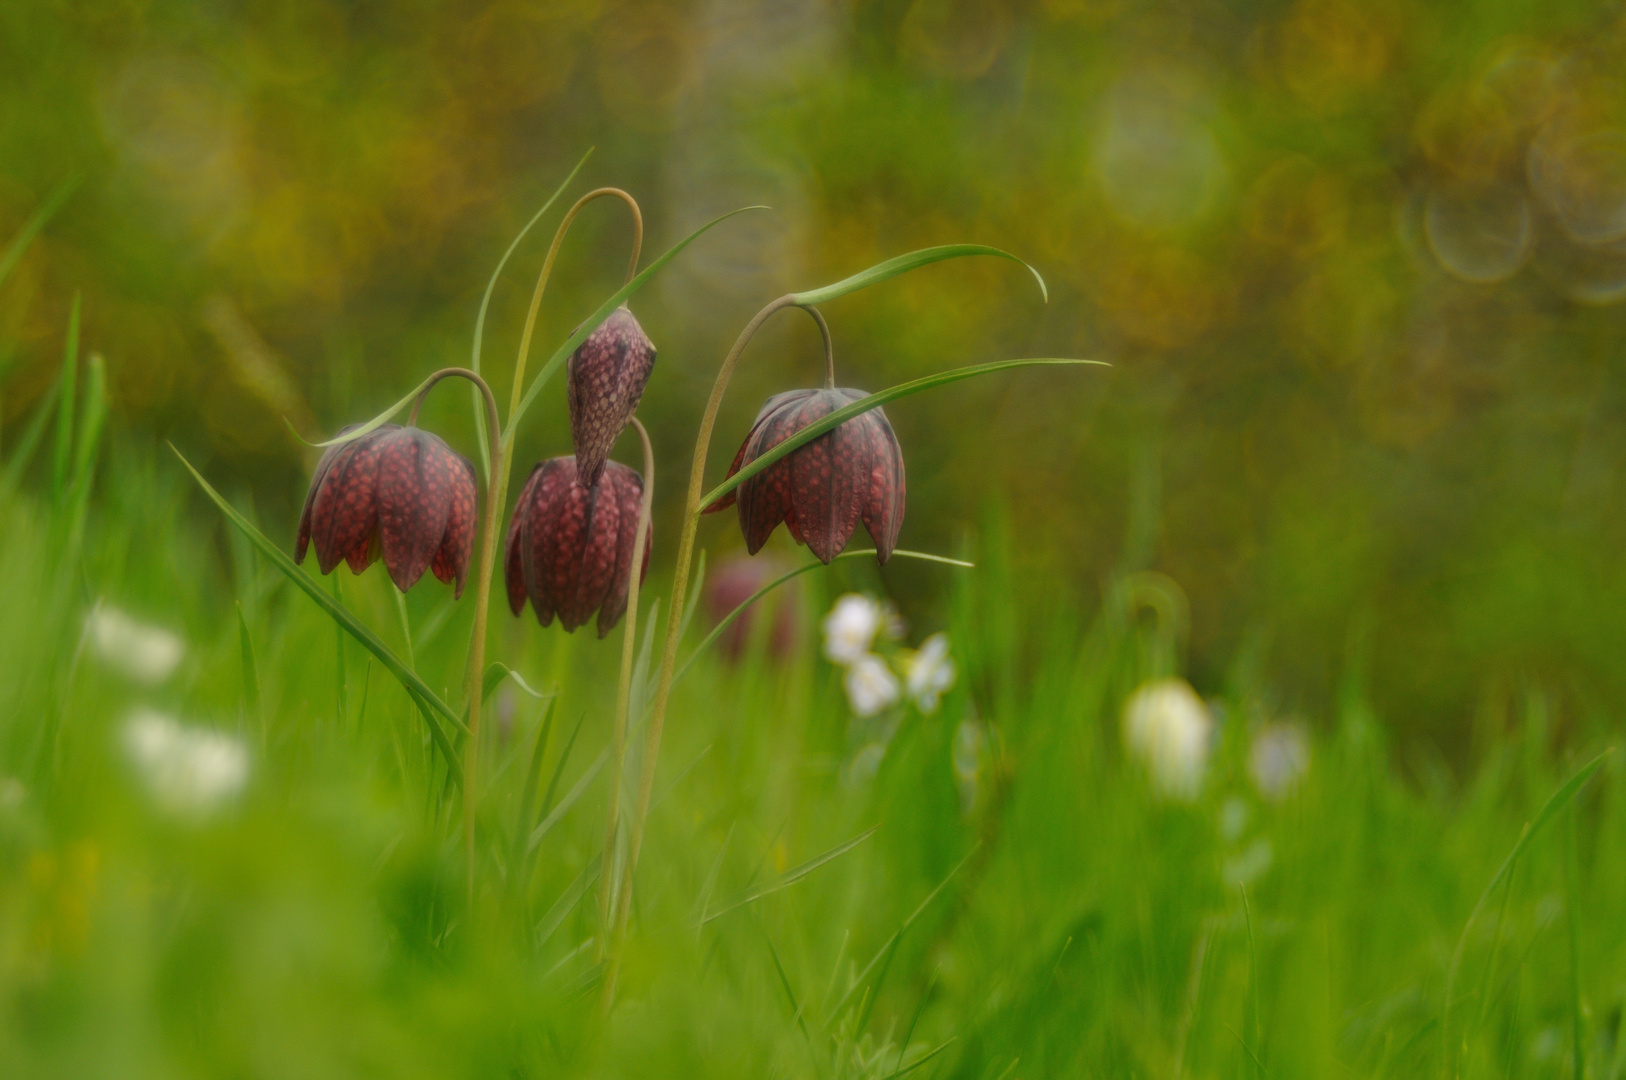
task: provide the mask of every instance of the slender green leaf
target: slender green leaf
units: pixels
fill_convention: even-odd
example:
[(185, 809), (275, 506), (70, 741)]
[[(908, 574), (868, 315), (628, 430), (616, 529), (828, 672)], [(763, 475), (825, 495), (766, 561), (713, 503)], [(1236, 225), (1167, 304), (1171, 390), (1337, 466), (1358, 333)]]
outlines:
[[(594, 149), (590, 147), (553, 193), (513, 239), (491, 275), (480, 305), (473, 338), (470, 369), (483, 377), (482, 360), (483, 330), (490, 301), (496, 284), (507, 263), (522, 240), (562, 194), (591, 157)], [(490, 476), (489, 443), (486, 406), (479, 388), (471, 384), (470, 388), (477, 436), (476, 440), (481, 458), (481, 476)]]
[(585, 720), (585, 711), (578, 719), (577, 723), (562, 749), (539, 807), (539, 813), (547, 814), (552, 805), (554, 796), (560, 783), (565, 766), (569, 759)]
[(1442, 1038), (1444, 1044), (1443, 1075), (1449, 1080), (1454, 1080), (1456, 1049), (1450, 1038), (1450, 1011), (1452, 1007), (1454, 987), (1472, 928), (1497, 887), (1511, 871), (1516, 861), (1543, 827), (1557, 814), (1565, 808), (1613, 751), (1612, 747), (1603, 751), (1564, 782), (1546, 802), (1533, 820), (1525, 826), (1514, 846), (1480, 896), (1470, 914), (1454, 950), (1447, 972), (1441, 1024)]
[(701, 226), (656, 259), (601, 304), (555, 351), (534, 377), (519, 404), (508, 418), (503, 434), (503, 443), (510, 443), (519, 423), (541, 390), (563, 362), (609, 315), (695, 239), (726, 219), (753, 209), (768, 209), (763, 206), (748, 206), (724, 214)]
[(886, 1076), (883, 1080), (893, 1080), (915, 1070), (940, 1054), (951, 1044), (956, 1040), (957, 1036), (952, 1036), (931, 1050), (927, 1052), (910, 1064), (899, 1068)]
[(350, 612), (322, 590), (317, 582), (299, 568), (293, 560), (234, 509), (172, 445), (172, 450), (208, 496), (235, 527), (239, 529), (272, 564), (311, 598), (340, 626), (360, 643), (390, 671), (414, 699), (424, 716), (432, 736), (445, 757), (456, 783), (461, 784), (461, 767), (436, 716), (466, 731), (466, 726), (458, 715), (442, 700), (385, 644)]
[(482, 701), (488, 699), (496, 688), (506, 679), (510, 679), (526, 694), (540, 701), (547, 695), (533, 687), (516, 672), (500, 662), (494, 662), (487, 666), (482, 685)]
[(537, 925), (534, 935), (534, 944), (538, 949), (547, 942), (597, 879), (600, 873), (602, 854), (594, 856), (550, 908)]
[(894, 945), (976, 853), (978, 846), (974, 847), (925, 898), (906, 919), (853, 981), (831, 1009), (826, 1016), (825, 1027), (829, 1026), (840, 1013), (853, 994), (864, 982), (871, 970), (885, 958)]
[[(557, 697), (551, 694), (545, 702), (535, 738), (532, 757), (526, 776), (513, 830), (508, 864), (513, 868), (520, 865), (522, 839), (531, 825), (532, 806), (540, 776), (541, 768), (550, 739)], [(511, 871), (510, 884), (516, 884), (525, 874)]]
[(62, 392), (58, 400), (58, 415), (52, 473), (52, 500), (59, 503), (67, 483), (73, 440), (74, 417), (82, 296), (76, 290), (71, 308), (66, 337), (61, 378)]
[[(782, 575), (760, 588), (726, 615), (707, 635), (679, 667), (673, 677), (674, 684), (681, 679), (702, 653), (720, 637), (723, 632), (753, 604), (781, 585), (800, 575), (825, 566), (822, 562), (815, 560)], [(966, 568), (974, 567), (973, 563), (941, 556), (895, 548), (892, 556), (918, 559)], [(852, 558), (875, 554), (875, 548), (844, 551), (834, 558)]]
[(803, 1013), (803, 1007), (798, 1001), (773, 942), (764, 928), (764, 937), (784, 991), (792, 1009), (793, 1021), (798, 1025), (810, 1047), (813, 1045), (813, 1039), (807, 1027)]
[(831, 413), (780, 442), (721, 483), (702, 498), (700, 506), (707, 507), (794, 450), (855, 417), (893, 400), (976, 376), (1014, 368), (1037, 366), (1111, 366), (1104, 361), (1058, 358), (1028, 358), (974, 365), (931, 375), (876, 392)]
[(27, 248), (66, 201), (80, 182), (79, 177), (70, 177), (62, 182), (24, 223), (0, 257), (0, 284), (5, 281), (21, 259)]
[(527, 853), (535, 851), (547, 834), (580, 799), (609, 759), (609, 748), (606, 748), (585, 771), (573, 787), (558, 803), (530, 834), (527, 843)]
[(703, 925), (750, 903), (795, 884), (819, 868), (860, 845), (879, 829), (878, 823), (854, 837), (788, 871), (771, 881), (747, 890), (724, 902), (715, 910), (704, 916), (699, 925)]
[(992, 256), (1007, 259), (1028, 269), (1039, 286), (1044, 300), (1048, 303), (1048, 290), (1043, 278), (1035, 268), (1021, 259), (1000, 249), (978, 244), (955, 244), (922, 249), (892, 258), (831, 285), (794, 294), (795, 303), (803, 306), (823, 304), (920, 267), (948, 259), (971, 256)]
[(93, 352), (89, 356), (86, 367), (86, 379), (78, 424), (72, 462), (71, 475), (72, 490), (79, 493), (87, 490), (94, 461), (104, 428), (106, 416), (106, 370), (105, 361), (101, 354)]
[(62, 388), (60, 372), (58, 377), (36, 407), (34, 413), (25, 429), (6, 466), (4, 478), (0, 483), (0, 491), (12, 491), (20, 481), (23, 473), (42, 439), (53, 413), (54, 407)]
[(238, 621), (240, 650), (245, 702), (248, 710), (255, 715), (256, 719), (262, 719), (259, 682), (256, 659), (246, 615), (240, 602), (236, 606)]

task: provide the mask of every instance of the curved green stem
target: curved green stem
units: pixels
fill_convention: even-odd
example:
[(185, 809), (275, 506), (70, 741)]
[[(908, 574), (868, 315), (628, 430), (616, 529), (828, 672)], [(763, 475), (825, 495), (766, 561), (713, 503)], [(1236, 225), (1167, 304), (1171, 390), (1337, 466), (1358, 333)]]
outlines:
[[(617, 875), (615, 871), (621, 794), (624, 777), (630, 698), (636, 649), (636, 636), (642, 567), (650, 530), (655, 475), (652, 445), (647, 430), (634, 416), (629, 422), (636, 429), (642, 443), (644, 472), (638, 523), (632, 556), (616, 704), (613, 768), (600, 882), (600, 906), (601, 926), (608, 929)], [(601, 960), (609, 946), (608, 933), (600, 935), (599, 953)]]
[(652, 796), (659, 751), (684, 623), (675, 614), (684, 610), (703, 490), (706, 459), (721, 402), (732, 374), (746, 346), (769, 317), (780, 310), (798, 304), (794, 296), (788, 294), (769, 303), (747, 324), (721, 365), (698, 429), (684, 511), (658, 681), (647, 725), (638, 796), (630, 826), (626, 864), (622, 873), (610, 936), (615, 946), (608, 956), (603, 998), (607, 1006), (614, 992), (620, 957), (620, 944), (629, 917), (632, 889)]

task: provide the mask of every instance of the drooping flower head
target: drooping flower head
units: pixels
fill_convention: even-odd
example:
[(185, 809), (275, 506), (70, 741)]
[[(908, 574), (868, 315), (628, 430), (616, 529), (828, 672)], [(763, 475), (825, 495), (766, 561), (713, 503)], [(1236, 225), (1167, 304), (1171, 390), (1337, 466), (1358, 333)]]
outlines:
[(587, 337), (571, 356), (567, 366), (567, 396), (580, 482), (587, 488), (598, 482), (611, 447), (637, 409), (657, 356), (655, 348), (627, 307), (621, 306)]
[[(541, 625), (549, 626), (556, 614), (567, 633), (586, 623), (596, 609), (598, 636), (602, 638), (618, 623), (626, 609), (632, 559), (644, 484), (638, 471), (616, 462), (607, 462), (599, 482), (589, 487), (578, 482), (577, 458), (561, 456), (536, 465), (518, 499), (507, 535), (504, 558), (505, 581), (511, 610), (518, 616), (528, 598)], [(639, 580), (648, 568), (650, 545), (646, 540)]]
[(437, 436), (418, 428), (388, 424), (354, 440), (327, 449), (317, 466), (300, 520), (295, 562), (302, 562), (309, 544), (314, 546), (322, 574), (330, 573), (342, 560), (358, 575), (381, 554), (392, 582), (404, 592), (416, 583), (427, 568), (442, 582), (455, 582), (460, 597), (466, 577), (475, 525), (477, 489), (475, 467)]
[[(782, 521), (796, 541), (806, 545), (826, 564), (844, 548), (861, 518), (876, 547), (878, 562), (885, 564), (892, 553), (904, 513), (906, 484), (901, 449), (881, 407), (851, 419), (792, 452), (705, 509), (715, 513), (736, 502), (748, 550), (754, 555)], [(808, 425), (868, 395), (861, 391), (844, 388), (790, 391), (768, 398), (731, 467), (729, 476)]]
[(1161, 797), (1187, 802), (1195, 801), (1201, 792), (1213, 739), (1214, 721), (1208, 709), (1187, 681), (1174, 677), (1144, 683), (1124, 703), (1123, 734), (1126, 750), (1147, 769), (1153, 790)]
[[(778, 589), (746, 607), (723, 632), (717, 644), (730, 662), (740, 660), (752, 637), (758, 618), (771, 620), (767, 645), (769, 658), (780, 660), (790, 657), (800, 618), (798, 594), (794, 587)], [(708, 569), (704, 584), (704, 602), (712, 621), (720, 621), (789, 568), (769, 558), (750, 558), (737, 554), (722, 561), (714, 571)]]

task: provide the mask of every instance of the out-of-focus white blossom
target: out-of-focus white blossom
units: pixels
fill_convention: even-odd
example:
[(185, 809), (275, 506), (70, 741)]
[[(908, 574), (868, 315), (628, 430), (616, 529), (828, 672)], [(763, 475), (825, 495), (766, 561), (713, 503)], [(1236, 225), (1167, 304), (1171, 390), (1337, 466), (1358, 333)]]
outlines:
[(949, 655), (949, 642), (946, 634), (938, 633), (928, 638), (918, 651), (903, 653), (900, 665), (905, 675), (906, 691), (923, 713), (932, 714), (938, 707), (940, 696), (954, 685), (956, 677), (956, 667)]
[(860, 717), (872, 716), (897, 702), (902, 694), (899, 681), (883, 660), (873, 655), (864, 655), (849, 666), (844, 679), (844, 687), (853, 713)]
[(848, 593), (839, 598), (830, 612), (823, 621), (824, 654), (832, 662), (843, 666), (854, 665), (867, 655), (884, 620), (885, 614), (881, 605), (871, 597), (855, 593)]
[(115, 608), (98, 602), (87, 617), (86, 636), (92, 649), (105, 662), (134, 680), (149, 685), (161, 683), (173, 673), (185, 654), (185, 642), (168, 630), (142, 622)]
[(168, 715), (142, 708), (131, 715), (123, 727), (124, 746), (157, 803), (167, 811), (185, 816), (201, 816), (234, 798), (244, 787), (248, 774), (248, 753), (243, 741), (231, 735), (183, 723)]
[(1249, 756), (1249, 773), (1263, 798), (1274, 801), (1285, 798), (1294, 792), (1308, 770), (1310, 759), (1309, 739), (1298, 724), (1279, 722), (1264, 725), (1254, 737)]
[(1187, 682), (1176, 677), (1144, 683), (1126, 702), (1123, 715), (1123, 736), (1127, 751), (1147, 768), (1153, 790), (1162, 797), (1184, 801), (1195, 801), (1201, 790), (1213, 736), (1213, 720), (1207, 708)]

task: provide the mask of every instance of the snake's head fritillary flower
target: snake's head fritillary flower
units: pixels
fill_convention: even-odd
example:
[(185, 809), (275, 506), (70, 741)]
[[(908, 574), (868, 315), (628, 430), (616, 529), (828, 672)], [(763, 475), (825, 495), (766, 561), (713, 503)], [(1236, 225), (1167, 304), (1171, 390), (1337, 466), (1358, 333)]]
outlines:
[(295, 562), (302, 562), (309, 546), (314, 546), (322, 574), (328, 574), (343, 560), (357, 575), (381, 555), (393, 584), (405, 592), (429, 569), (442, 582), (454, 582), (459, 597), (466, 579), (475, 525), (477, 489), (475, 467), (437, 436), (414, 426), (385, 425), (357, 439), (329, 448), (318, 463), (299, 523)]
[(1167, 678), (1145, 683), (1124, 704), (1123, 735), (1127, 751), (1146, 767), (1154, 791), (1162, 797), (1190, 802), (1200, 795), (1215, 729), (1211, 713), (1189, 684), (1181, 678)]
[[(876, 408), (851, 419), (792, 452), (705, 509), (710, 513), (738, 502), (740, 525), (750, 553), (757, 553), (780, 522), (826, 564), (844, 549), (861, 519), (875, 544), (878, 562), (886, 563), (895, 546), (905, 507), (905, 472), (900, 446), (881, 408)], [(733, 462), (730, 476), (799, 430), (868, 395), (855, 389), (794, 390), (771, 397), (765, 404)]]
[(624, 305), (612, 313), (570, 356), (567, 368), (567, 396), (580, 482), (589, 488), (598, 481), (604, 469), (608, 453), (637, 408), (656, 359), (656, 349), (629, 310)]
[[(718, 639), (718, 644), (727, 660), (737, 661), (743, 656), (759, 619), (772, 620), (768, 630), (767, 655), (776, 660), (787, 659), (791, 653), (799, 619), (798, 593), (794, 588), (779, 589), (744, 608)], [(704, 584), (704, 604), (713, 621), (722, 620), (766, 586), (780, 577), (789, 568), (768, 557), (751, 559), (737, 554), (722, 561), (714, 572), (708, 569)]]
[[(601, 639), (619, 622), (627, 606), (631, 565), (643, 490), (643, 479), (636, 470), (616, 462), (607, 462), (598, 483), (587, 487), (578, 482), (577, 458), (562, 456), (536, 465), (519, 497), (508, 530), (504, 558), (505, 581), (511, 610), (519, 616), (528, 598), (541, 625), (548, 626), (557, 614), (565, 631), (572, 632), (598, 610), (597, 629)], [(639, 580), (647, 570), (651, 546), (646, 540)]]

